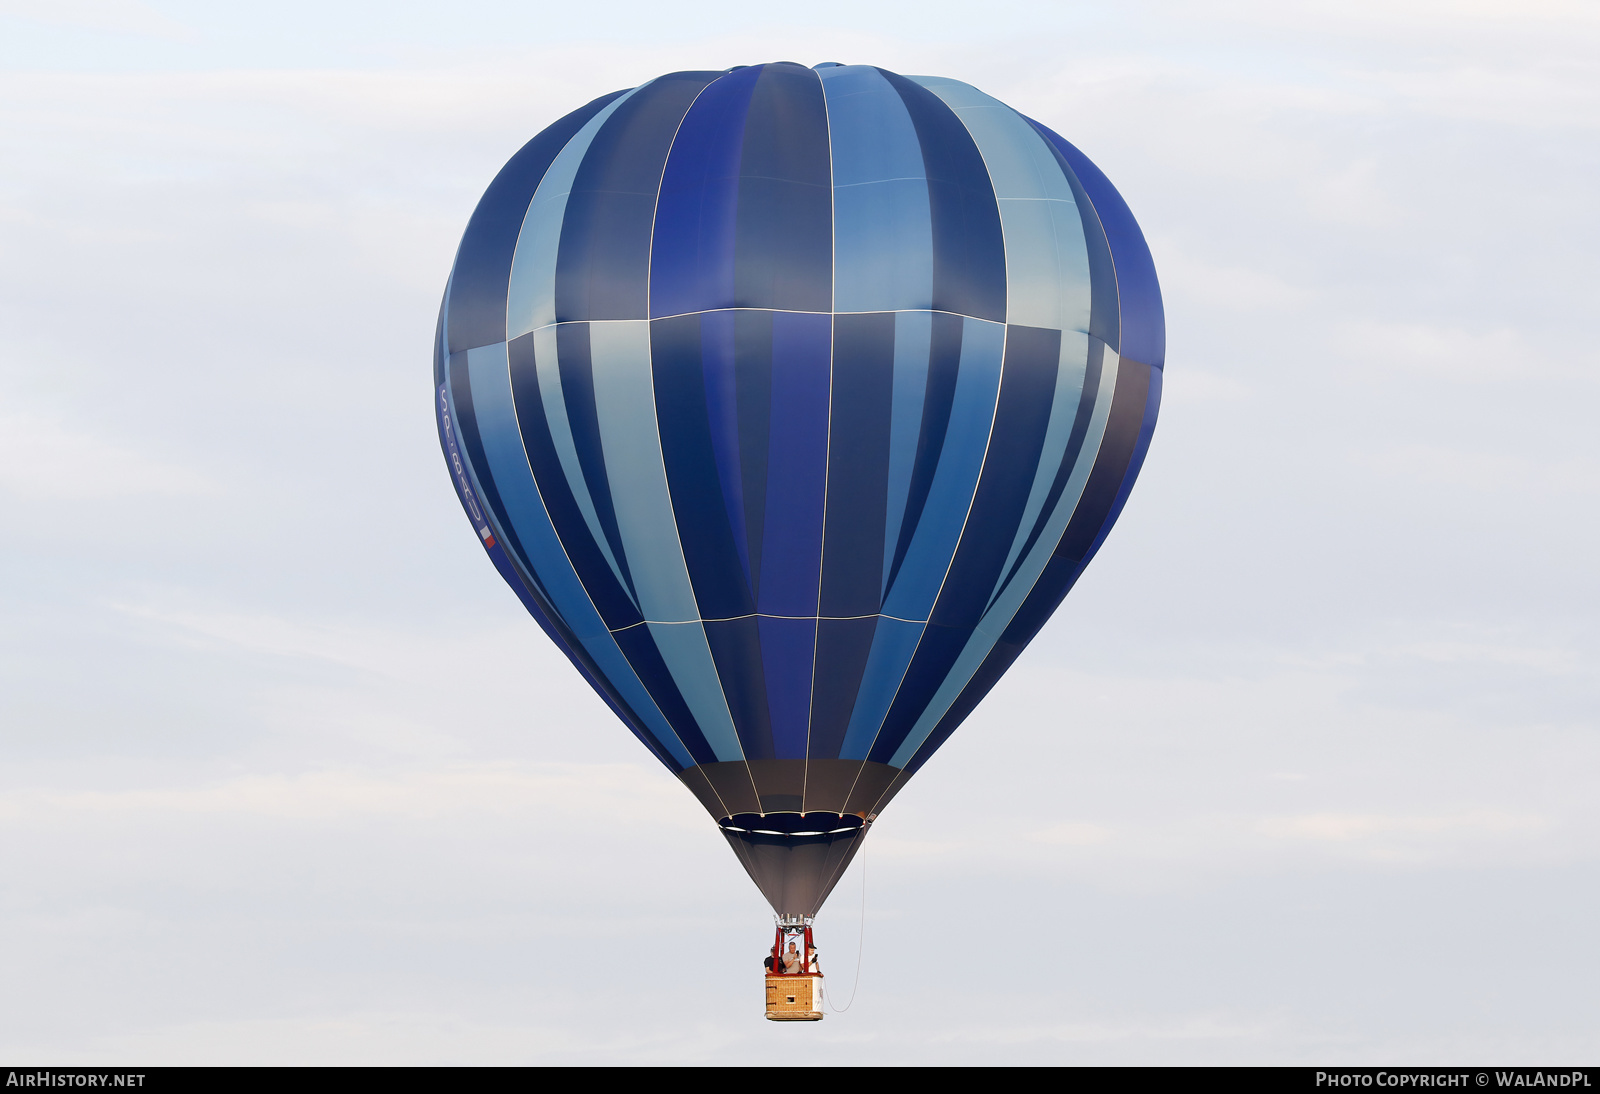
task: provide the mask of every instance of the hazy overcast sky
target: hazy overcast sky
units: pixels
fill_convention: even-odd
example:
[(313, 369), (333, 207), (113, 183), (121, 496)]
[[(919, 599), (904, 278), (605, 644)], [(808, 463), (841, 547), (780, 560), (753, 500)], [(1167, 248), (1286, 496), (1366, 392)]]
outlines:
[[(1600, 5), (1546, 0), (1151, 3), (407, 3), (0, 0), (0, 892), (0, 1058), (27, 1063), (1574, 1063), (1600, 1051), (1600, 626), (1600, 383), (1591, 331), (1600, 291)], [(1106, 170), (1146, 229), (1170, 320), (1165, 403), (1144, 473), (1104, 551), (1027, 655), (877, 823), (868, 845), (861, 988), (850, 1012), (802, 1028), (763, 1021), (760, 964), (771, 914), (693, 798), (635, 743), (556, 652), (485, 561), (445, 477), (431, 418), (429, 355), (438, 300), (461, 229), (488, 180), (519, 144), (575, 105), (666, 71), (774, 61), (866, 63), (969, 81), (1058, 130)], [(862, 919), (857, 865), (818, 920), (832, 994), (848, 998)]]

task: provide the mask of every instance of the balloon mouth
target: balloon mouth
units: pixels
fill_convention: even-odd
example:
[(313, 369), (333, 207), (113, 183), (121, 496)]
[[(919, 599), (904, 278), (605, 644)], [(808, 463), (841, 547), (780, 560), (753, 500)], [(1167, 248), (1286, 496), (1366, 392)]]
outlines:
[(719, 820), (720, 827), (726, 832), (738, 835), (754, 835), (790, 838), (832, 836), (839, 836), (856, 833), (866, 825), (865, 819), (854, 814), (840, 814), (828, 812), (748, 814), (736, 814)]

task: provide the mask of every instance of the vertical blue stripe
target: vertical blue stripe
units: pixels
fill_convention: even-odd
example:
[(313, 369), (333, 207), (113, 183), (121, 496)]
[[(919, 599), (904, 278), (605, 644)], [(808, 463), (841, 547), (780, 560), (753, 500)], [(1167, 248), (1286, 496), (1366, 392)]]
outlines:
[(997, 198), (1005, 244), (1007, 321), (1012, 324), (1059, 330), (1088, 331), (1091, 300), (1088, 254), (1083, 227), (1071, 187), (1052, 148), (1027, 120), (1010, 108), (967, 84), (943, 78), (913, 77), (915, 81), (939, 96), (964, 123), (982, 155)]
[(574, 178), (597, 132), (633, 91), (620, 95), (588, 120), (554, 157), (522, 219), (509, 276), (505, 321), (508, 340), (555, 321), (554, 285), (558, 250), (567, 205)]
[(948, 674), (980, 620), (1004, 563), (1011, 532), (1019, 525), (1049, 422), (1060, 355), (1060, 331), (1013, 325), (1007, 331), (1003, 373), (993, 423), (981, 473), (961, 537), (921, 641), (866, 757), (880, 762), (893, 753)]
[(545, 419), (564, 479), (593, 538), (613, 573), (629, 598), (627, 577), (614, 554), (597, 512), (577, 454), (561, 381), (556, 326), (544, 326), (533, 332), (535, 355), (535, 372)]
[(922, 431), (931, 349), (933, 315), (927, 312), (902, 312), (895, 315), (894, 367), (887, 508), (884, 547), (882, 591), (887, 591), (907, 509), (915, 462)]
[(680, 124), (665, 166), (655, 220), (650, 275), (652, 317), (729, 307), (734, 305), (734, 255), (739, 169), (750, 97), (760, 71), (759, 67), (738, 69), (707, 86)]
[(903, 512), (897, 515), (899, 530), (885, 588), (893, 585), (919, 523), (937, 470), (954, 402), (959, 372), (965, 319), (960, 316), (942, 312), (930, 313), (929, 356), (921, 419)]
[(626, 93), (612, 92), (563, 117), (524, 145), (495, 177), (475, 209), (462, 238), (452, 273), (453, 291), (446, 296), (447, 321), (443, 341), (447, 353), (506, 340), (507, 283), (517, 239), (518, 226), (524, 223), (526, 211), (555, 157), (592, 116)]
[(780, 759), (802, 759), (807, 755), (817, 625), (815, 619), (796, 619), (761, 617), (757, 620), (764, 679), (766, 686), (774, 756)]
[(677, 533), (655, 414), (649, 321), (591, 323), (590, 338), (596, 412), (618, 526), (638, 600), (659, 651), (700, 729), (721, 760), (738, 760), (743, 756), (699, 615)]
[(765, 615), (814, 617), (818, 610), (828, 443), (832, 317), (778, 312), (773, 315), (771, 390), (772, 417), (768, 453), (766, 503), (762, 540), (758, 611)]
[(993, 425), (981, 475), (962, 537), (929, 622), (955, 627), (976, 626), (1002, 573), (1011, 536), (1019, 530), (1049, 427), (1059, 369), (1061, 331), (1012, 325), (1007, 330), (1004, 370)]
[(596, 134), (574, 178), (563, 221), (554, 289), (557, 321), (648, 319), (649, 265), (655, 208), (668, 151), (678, 125), (701, 90), (722, 74), (711, 72), (675, 72), (656, 78), (622, 102)]
[(1028, 499), (1003, 566), (989, 595), (994, 596), (1010, 572), (1036, 524), (1058, 470), (1065, 456), (1083, 393), (1087, 372), (1088, 336), (1080, 332), (1068, 331), (1062, 333), (1057, 377), (1047, 432), (1034, 473)]
[(816, 685), (813, 689), (807, 756), (821, 758), (838, 758), (857, 700), (878, 627), (887, 623), (880, 615), (864, 618), (838, 619), (823, 618), (817, 621)]
[(589, 325), (585, 323), (566, 323), (542, 330), (555, 330), (559, 378), (564, 410), (579, 467), (596, 515), (623, 580), (631, 591), (632, 577), (617, 524), (612, 491), (606, 468), (595, 401)]
[(1003, 233), (994, 191), (982, 157), (963, 123), (936, 95), (912, 81), (892, 73), (882, 73), (899, 94), (916, 129), (926, 171), (933, 240), (933, 308), (1002, 323), (1006, 315), (1006, 274)]
[(840, 751), (840, 758), (865, 760), (894, 700), (927, 625), (886, 618), (879, 621), (849, 724)]
[(745, 533), (747, 524), (743, 488), (737, 382), (741, 364), (735, 353), (735, 312), (719, 311), (700, 315), (701, 363), (707, 422), (718, 482), (739, 563), (747, 586), (751, 584), (750, 558)]
[(1044, 532), (1029, 551), (1021, 569), (984, 616), (959, 657), (906, 738), (887, 762), (903, 768), (935, 727), (994, 647), (1043, 573), (1076, 507), (1100, 449), (1116, 386), (1117, 361), (1111, 357), (1102, 368), (1088, 435), (1067, 485), (1059, 497)]
[(738, 737), (705, 632), (700, 623), (652, 623), (645, 624), (673, 681), (677, 686), (696, 723), (721, 762), (744, 760), (744, 752)]
[(774, 758), (773, 736), (769, 700), (765, 678), (758, 620), (751, 614), (739, 618), (704, 621), (703, 632), (717, 669), (720, 688), (737, 733), (743, 755), (748, 761)]
[(661, 622), (698, 621), (699, 615), (676, 532), (656, 423), (648, 321), (627, 321), (589, 324), (595, 410), (603, 457), (623, 550), (634, 578), (637, 600), (646, 619)]
[(1060, 152), (1090, 200), (1102, 225), (1115, 269), (1119, 304), (1120, 342), (1114, 346), (1119, 353), (1159, 369), (1164, 368), (1165, 340), (1164, 308), (1156, 272), (1146, 240), (1129, 207), (1109, 180), (1083, 153), (1046, 126), (1032, 123)]
[(834, 310), (842, 312), (924, 309), (933, 307), (933, 233), (926, 174), (916, 130), (900, 96), (878, 70), (869, 66), (838, 66), (819, 70), (827, 105), (833, 173), (835, 272)]
[(734, 312), (734, 378), (739, 494), (744, 524), (734, 532), (740, 538), (747, 561), (745, 569), (749, 591), (755, 595), (761, 569), (761, 554), (766, 508), (772, 420), (774, 416), (772, 377), (775, 321), (778, 314), (762, 310), (741, 310)]
[(894, 313), (856, 313), (835, 316), (832, 403), (830, 414), (825, 534), (820, 615), (831, 617), (855, 617), (876, 614), (882, 603), (882, 556), (886, 513), (894, 363)]
[(734, 543), (744, 532), (731, 522), (720, 483), (709, 415), (703, 344), (707, 326), (732, 328), (731, 312), (677, 316), (651, 321), (651, 352), (655, 406), (676, 531), (693, 587), (699, 617), (704, 620), (727, 619), (752, 614), (754, 606)]
[(484, 445), (485, 459), (506, 503), (506, 511), (527, 554), (528, 567), (537, 574), (562, 619), (652, 732), (685, 767), (695, 762), (640, 683), (598, 616), (565, 556), (532, 479), (515, 420), (505, 343), (470, 351), (467, 355), (467, 371), (475, 392), (474, 404)]
[[(1118, 374), (1105, 432), (1078, 506), (1042, 574), (1002, 634), (999, 641), (924, 740), (906, 760), (906, 770), (913, 773), (948, 738), (1005, 671), (1071, 589), (1117, 517), (1143, 461), (1159, 405), (1161, 370), (1129, 358), (1117, 362)], [(1092, 546), (1078, 558), (1064, 548), (1078, 522), (1098, 530)], [(1102, 506), (1106, 493), (1116, 497), (1108, 510)], [(1109, 486), (1103, 489), (1095, 484), (1102, 477)]]
[(585, 519), (557, 456), (539, 383), (536, 335), (526, 335), (508, 343), (512, 397), (523, 447), (548, 516), (572, 566), (607, 627), (613, 630), (639, 623), (643, 619), (622, 578), (607, 557), (608, 544), (596, 533), (596, 525)]
[(763, 65), (750, 99), (741, 154), (735, 250), (735, 293), (737, 306), (816, 312), (828, 312), (832, 298), (832, 196), (827, 111), (818, 75), (793, 62)]
[(1150, 377), (1154, 371), (1152, 367), (1128, 358), (1121, 358), (1118, 363), (1116, 387), (1104, 438), (1075, 513), (1054, 552), (1055, 556), (1087, 563), (1103, 538), (1117, 509), (1118, 500), (1127, 481), (1128, 468), (1143, 435), (1143, 423), (1147, 414)]
[(905, 557), (884, 604), (884, 614), (905, 619), (926, 620), (945, 577), (968, 514), (988, 444), (999, 387), (1005, 332), (1003, 325), (968, 318), (965, 322), (956, 391), (942, 451), (927, 501)]
[[(503, 523), (498, 529), (486, 526), (486, 514), (476, 500), (479, 488), (469, 482), (478, 478), (469, 462), (463, 459), (456, 441), (457, 409), (449, 390), (458, 385), (470, 404), (470, 381), (463, 355), (457, 355), (458, 369), (453, 383), (442, 337), (436, 347), (440, 384), (437, 422), (448, 463), (455, 472), (456, 487), (475, 528), (491, 533), (487, 553), (493, 565), (549, 637), (569, 659), (582, 676), (637, 738), (670, 769), (678, 772), (686, 765), (654, 734), (639, 713), (631, 709), (619, 683), (612, 683), (553, 605), (547, 591), (528, 568), (527, 559), (512, 556)], [(695, 761), (711, 758), (711, 754), (697, 734), (693, 742), (683, 741)], [(475, 423), (471, 433), (478, 435)], [(482, 457), (481, 441), (477, 449)]]

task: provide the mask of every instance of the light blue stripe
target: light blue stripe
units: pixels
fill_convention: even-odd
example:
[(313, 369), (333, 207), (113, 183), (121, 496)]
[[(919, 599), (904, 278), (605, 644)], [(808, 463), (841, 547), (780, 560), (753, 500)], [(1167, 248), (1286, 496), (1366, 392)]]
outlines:
[(646, 320), (591, 322), (590, 341), (595, 403), (602, 449), (618, 528), (639, 605), (669, 671), (718, 760), (741, 760), (743, 755), (699, 615), (681, 547), (664, 466), (654, 400), (649, 324)]
[[(516, 423), (505, 343), (468, 350), (467, 366), (477, 424), (491, 474), (531, 569), (536, 573), (555, 610), (621, 697), (679, 763), (691, 767), (695, 762), (632, 669), (593, 606), (565, 554), (538, 493)], [(504, 528), (496, 530), (509, 550)]]
[(866, 758), (896, 695), (927, 624), (879, 617), (860, 688), (840, 752), (840, 758), (862, 760)]
[(702, 625), (695, 623), (648, 623), (647, 627), (667, 669), (707, 742), (719, 761), (742, 761), (745, 757), (730, 715)]
[(637, 91), (637, 87), (614, 100), (589, 120), (568, 142), (550, 164), (524, 216), (515, 250), (508, 288), (507, 311), (508, 340), (556, 320), (554, 294), (556, 264), (566, 204), (578, 169), (598, 130), (618, 107)]
[(905, 619), (927, 619), (949, 567), (974, 496), (992, 426), (1002, 366), (1005, 326), (966, 316), (954, 400), (942, 450), (925, 506), (903, 563), (885, 602), (883, 613)]
[(599, 519), (578, 458), (567, 412), (560, 375), (556, 326), (539, 327), (533, 334), (537, 377), (546, 420), (564, 476), (592, 536), (624, 591), (632, 598), (632, 594), (617, 562)]
[(900, 312), (895, 317), (892, 405), (887, 508), (881, 592), (886, 591), (895, 549), (901, 533), (921, 428), (930, 356), (932, 312)]
[(1011, 323), (1052, 329), (1088, 331), (1090, 311), (1090, 284), (1087, 248), (1079, 213), (1069, 184), (1051, 148), (1023, 117), (1002, 103), (959, 81), (933, 77), (912, 77), (950, 106), (968, 129), (984, 159), (999, 204), (1006, 254), (1007, 280), (1007, 320)]
[(1064, 331), (1062, 335), (1055, 392), (1046, 433), (1032, 486), (1010, 550), (990, 595), (992, 597), (1009, 572), (1033, 527), (1060, 467), (1078, 411), (1086, 375), (1090, 337), (1078, 331)]
[(927, 739), (995, 645), (1041, 576), (1075, 509), (1100, 448), (1115, 391), (1118, 359), (1108, 348), (1087, 436), (1072, 473), (1043, 533), (1028, 554), (1015, 580), (988, 610), (920, 718), (889, 762), (892, 766), (903, 767)]
[(932, 307), (933, 257), (931, 211), (920, 142), (902, 99), (880, 72), (870, 66), (841, 66), (819, 70), (827, 107), (834, 185), (834, 310), (841, 312), (881, 311)]

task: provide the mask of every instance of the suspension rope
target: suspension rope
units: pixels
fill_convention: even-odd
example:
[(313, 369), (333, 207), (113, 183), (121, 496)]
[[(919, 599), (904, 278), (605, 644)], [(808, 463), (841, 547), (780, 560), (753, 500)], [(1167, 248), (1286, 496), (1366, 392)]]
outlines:
[(858, 936), (858, 952), (855, 975), (849, 1002), (842, 1008), (834, 1007), (828, 993), (824, 992), (824, 1002), (833, 1013), (845, 1013), (852, 1006), (858, 990), (864, 944), (864, 935), (866, 900), (866, 850), (864, 844), (860, 852), (861, 874), (861, 891), (860, 930)]

